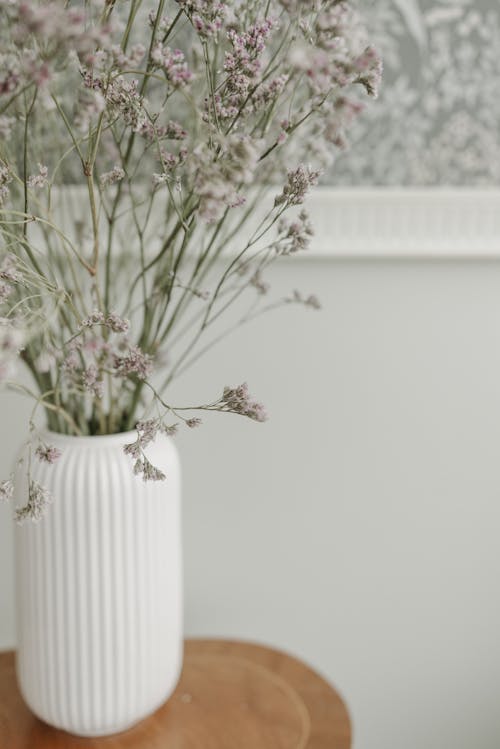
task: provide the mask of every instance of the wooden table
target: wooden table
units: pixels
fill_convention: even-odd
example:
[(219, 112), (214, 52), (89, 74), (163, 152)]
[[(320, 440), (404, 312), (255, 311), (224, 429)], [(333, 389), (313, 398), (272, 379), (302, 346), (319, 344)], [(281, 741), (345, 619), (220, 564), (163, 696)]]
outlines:
[(0, 653), (0, 749), (349, 749), (351, 745), (351, 727), (346, 707), (337, 693), (327, 682), (298, 660), (275, 650), (256, 645), (219, 640), (186, 641), (184, 669), (178, 688), (169, 701), (152, 716), (127, 732), (104, 738), (81, 739), (49, 727), (33, 716), (23, 702), (17, 688), (14, 670), (14, 653)]

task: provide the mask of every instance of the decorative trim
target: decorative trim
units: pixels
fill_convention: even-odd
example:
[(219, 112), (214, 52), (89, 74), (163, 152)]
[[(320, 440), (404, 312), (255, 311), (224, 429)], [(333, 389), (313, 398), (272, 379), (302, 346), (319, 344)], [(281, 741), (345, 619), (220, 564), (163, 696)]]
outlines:
[(453, 188), (411, 189), (404, 188), (346, 189), (319, 188), (314, 192), (307, 206), (315, 227), (315, 234), (310, 250), (295, 257), (336, 258), (438, 258), (500, 258), (500, 189), (457, 189)]
[[(323, 187), (315, 190), (305, 204), (315, 228), (315, 233), (308, 251), (294, 254), (294, 260), (322, 259), (445, 258), (483, 259), (488, 258), (500, 258), (500, 189), (434, 188), (339, 188)], [(86, 219), (87, 194), (83, 186), (69, 186), (63, 191), (53, 190), (53, 209), (60, 218), (60, 224), (70, 236), (74, 235), (74, 218)], [(270, 188), (266, 199), (262, 200), (254, 218), (256, 228), (281, 188)], [(224, 257), (241, 251), (241, 242), (236, 241), (222, 253)], [(248, 226), (245, 231), (251, 236), (252, 227)], [(163, 219), (158, 210), (158, 224)], [(235, 221), (240, 216), (235, 212)], [(31, 225), (30, 232), (36, 232)]]

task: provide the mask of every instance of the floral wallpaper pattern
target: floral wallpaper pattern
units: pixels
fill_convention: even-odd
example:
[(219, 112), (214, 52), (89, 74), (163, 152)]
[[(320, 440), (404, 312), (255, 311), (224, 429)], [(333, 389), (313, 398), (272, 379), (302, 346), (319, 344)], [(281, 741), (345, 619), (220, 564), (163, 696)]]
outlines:
[(428, 186), (442, 185), (467, 186), (500, 186), (500, 0), (359, 0), (370, 31), (384, 59), (385, 74), (379, 99), (366, 107), (351, 133), (351, 149), (338, 155), (329, 176), (329, 181), (339, 185)]

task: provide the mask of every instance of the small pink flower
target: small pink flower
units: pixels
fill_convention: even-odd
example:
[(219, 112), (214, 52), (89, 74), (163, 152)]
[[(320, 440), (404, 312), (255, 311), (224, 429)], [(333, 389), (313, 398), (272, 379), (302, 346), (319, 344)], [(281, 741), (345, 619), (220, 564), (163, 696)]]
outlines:
[(41, 188), (45, 187), (48, 183), (48, 167), (38, 162), (38, 167), (39, 171), (38, 174), (29, 176), (27, 182), (28, 188)]
[(44, 445), (46, 444), (40, 444), (36, 449), (35, 453), (39, 460), (46, 463), (51, 464), (55, 463), (61, 456), (61, 451), (54, 446)]

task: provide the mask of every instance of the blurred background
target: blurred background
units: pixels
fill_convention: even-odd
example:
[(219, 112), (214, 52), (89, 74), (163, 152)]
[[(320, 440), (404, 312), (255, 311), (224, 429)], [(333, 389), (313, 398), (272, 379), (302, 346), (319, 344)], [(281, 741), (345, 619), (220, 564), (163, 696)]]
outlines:
[(500, 59), (498, 52), (500, 41), (500, 10), (497, 0), (361, 0), (358, 4), (363, 11), (368, 27), (384, 61), (384, 77), (379, 99), (358, 119), (351, 137), (352, 150), (338, 158), (329, 180), (344, 185), (428, 185), (447, 186), (498, 185), (500, 177)]
[[(183, 465), (186, 604), (186, 634), (241, 638), (267, 643), (297, 654), (329, 678), (343, 694), (352, 713), (356, 749), (496, 749), (500, 746), (500, 597), (499, 593), (500, 457), (500, 237), (493, 235), (475, 243), (473, 230), (459, 256), (450, 245), (432, 250), (432, 228), (421, 226), (431, 250), (420, 255), (414, 237), (411, 253), (371, 245), (367, 235), (350, 257), (351, 238), (331, 228), (337, 244), (324, 241), (329, 202), (346, 198), (356, 206), (356, 190), (362, 188), (363, 200), (381, 200), (390, 186), (411, 215), (419, 186), (451, 201), (464, 188), (484, 188), (467, 193), (472, 227), (476, 208), (496, 197), (500, 168), (500, 11), (496, 0), (379, 0), (364, 3), (385, 61), (386, 74), (382, 94), (355, 126), (352, 149), (339, 157), (328, 176), (321, 210), (322, 246), (280, 264), (271, 275), (273, 290), (315, 292), (322, 302), (322, 312), (290, 308), (261, 319), (211, 351), (177, 387), (176, 399), (191, 398), (194, 391), (207, 400), (224, 385), (248, 381), (252, 393), (266, 404), (271, 419), (263, 425), (227, 415), (206, 419), (203, 428), (177, 437)], [(15, 646), (11, 509), (0, 505), (0, 648)], [(6, 475), (22, 438), (31, 404), (13, 395), (0, 395), (1, 432), (0, 475)], [(380, 224), (390, 222), (395, 203), (389, 199)], [(365, 213), (360, 202), (357, 222), (362, 227)], [(444, 234), (451, 218), (443, 213)]]

